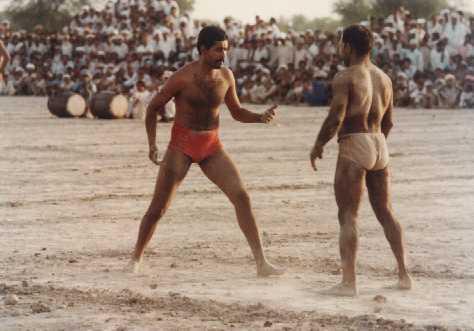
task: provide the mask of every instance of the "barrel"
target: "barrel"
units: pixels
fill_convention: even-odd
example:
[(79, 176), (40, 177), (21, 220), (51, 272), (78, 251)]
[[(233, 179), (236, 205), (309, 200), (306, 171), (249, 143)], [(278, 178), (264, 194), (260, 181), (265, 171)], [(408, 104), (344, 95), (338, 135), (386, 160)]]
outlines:
[(65, 92), (60, 94), (51, 96), (49, 97), (47, 106), (50, 112), (54, 115), (58, 117), (66, 118), (75, 117), (80, 117), (84, 115), (86, 111), (87, 107), (86, 101), (81, 95), (70, 92)]
[(90, 105), (90, 110), (94, 116), (103, 119), (119, 119), (123, 118), (127, 115), (128, 107), (128, 100), (125, 96), (111, 92), (107, 91), (103, 91), (96, 94), (91, 98)]

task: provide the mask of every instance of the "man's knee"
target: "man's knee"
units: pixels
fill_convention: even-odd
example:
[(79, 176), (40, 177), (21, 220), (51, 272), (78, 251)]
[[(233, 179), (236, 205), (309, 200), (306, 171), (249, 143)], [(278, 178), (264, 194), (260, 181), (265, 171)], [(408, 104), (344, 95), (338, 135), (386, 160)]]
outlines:
[(350, 209), (340, 209), (338, 213), (338, 217), (340, 225), (343, 226), (355, 226), (357, 219), (358, 215), (358, 211), (356, 209), (352, 208)]

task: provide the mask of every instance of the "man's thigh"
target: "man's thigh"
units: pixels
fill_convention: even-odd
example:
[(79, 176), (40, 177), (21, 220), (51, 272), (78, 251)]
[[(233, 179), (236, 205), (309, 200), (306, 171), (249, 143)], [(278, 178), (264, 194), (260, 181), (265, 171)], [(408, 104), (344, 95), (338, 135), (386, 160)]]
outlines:
[(347, 209), (356, 212), (358, 209), (363, 191), (365, 174), (366, 174), (366, 170), (357, 165), (352, 161), (339, 157), (337, 163), (335, 177), (335, 191), (336, 199), (339, 209)]
[(239, 191), (244, 190), (242, 181), (238, 170), (228, 154), (222, 149), (199, 164), (204, 174), (224, 192), (228, 195)]
[(190, 167), (192, 162), (190, 158), (181, 152), (173, 149), (168, 149), (160, 166), (154, 193), (153, 202), (163, 204), (165, 204), (185, 177)]
[(387, 168), (378, 171), (368, 172), (366, 176), (366, 184), (368, 191), (369, 198), (372, 206), (375, 212), (386, 210), (387, 208), (391, 208), (390, 193), (390, 170), (387, 166)]

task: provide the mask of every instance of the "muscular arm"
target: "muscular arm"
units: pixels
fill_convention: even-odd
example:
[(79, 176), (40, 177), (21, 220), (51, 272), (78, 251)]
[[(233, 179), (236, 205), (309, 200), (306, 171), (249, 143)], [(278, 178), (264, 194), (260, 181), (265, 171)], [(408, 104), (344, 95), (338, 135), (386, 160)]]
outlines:
[(242, 107), (240, 103), (239, 99), (237, 95), (235, 79), (231, 71), (229, 69), (229, 88), (226, 94), (225, 98), (225, 102), (227, 106), (230, 111), (233, 118), (238, 121), (245, 123), (261, 123), (263, 122), (262, 118), (262, 114), (255, 113), (248, 110)]
[(4, 70), (9, 62), (10, 60), (10, 56), (2, 41), (0, 41), (0, 75), (3, 74)]
[(157, 119), (157, 115), (158, 111), (162, 110), (169, 101), (179, 92), (180, 86), (179, 80), (176, 76), (172, 76), (167, 82), (163, 89), (153, 97), (149, 104), (147, 108), (145, 123), (148, 140), (149, 147), (156, 150), (156, 137)]
[(349, 96), (349, 83), (345, 77), (340, 75), (334, 79), (333, 86), (333, 97), (329, 112), (329, 113), (322, 126), (316, 141), (315, 145), (323, 146), (327, 144), (337, 133), (339, 129), (343, 122), (346, 112), (348, 104)]

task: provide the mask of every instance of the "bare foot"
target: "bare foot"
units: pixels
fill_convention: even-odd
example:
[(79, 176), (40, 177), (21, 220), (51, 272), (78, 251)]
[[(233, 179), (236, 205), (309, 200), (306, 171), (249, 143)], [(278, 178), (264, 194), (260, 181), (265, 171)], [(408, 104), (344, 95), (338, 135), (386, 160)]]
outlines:
[(140, 273), (141, 267), (141, 261), (138, 261), (134, 259), (131, 259), (127, 266), (127, 270), (134, 274), (136, 274)]
[(358, 295), (358, 291), (356, 285), (354, 284), (347, 284), (341, 283), (329, 289), (321, 291), (321, 294), (334, 296), (349, 297), (355, 297)]
[(279, 276), (284, 274), (286, 269), (278, 268), (267, 262), (264, 262), (262, 265), (257, 267), (257, 276), (260, 277)]
[(400, 277), (398, 285), (398, 288), (402, 290), (411, 290), (412, 288), (412, 281), (411, 277), (407, 274), (407, 275)]

